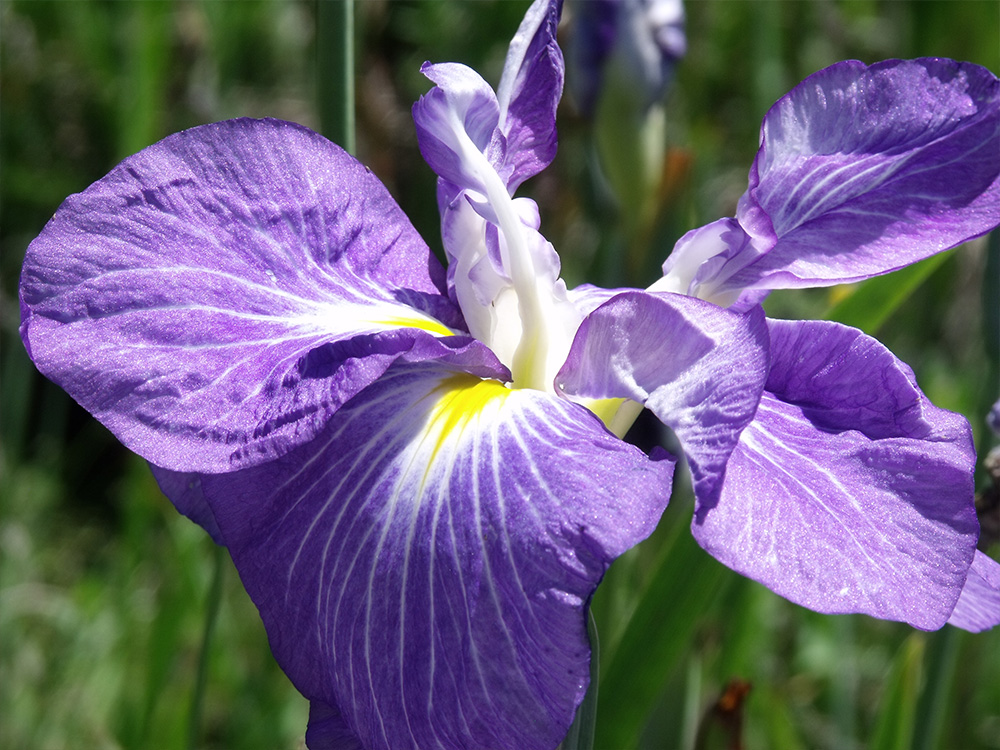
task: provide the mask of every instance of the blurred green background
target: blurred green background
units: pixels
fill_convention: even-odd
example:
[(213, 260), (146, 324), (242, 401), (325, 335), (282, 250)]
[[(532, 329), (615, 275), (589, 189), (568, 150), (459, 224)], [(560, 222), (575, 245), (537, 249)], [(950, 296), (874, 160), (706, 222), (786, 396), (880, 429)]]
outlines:
[[(163, 499), (144, 464), (31, 367), (18, 338), (17, 278), (24, 250), (66, 196), (97, 180), (122, 158), (177, 130), (233, 116), (275, 116), (319, 128), (317, 50), (332, 42), (317, 32), (317, 4), (303, 0), (0, 1), (0, 385), (0, 748), (301, 748), (308, 707), (272, 661), (262, 626), (227, 559), (221, 581), (221, 606), (207, 664), (204, 713), (190, 738), (190, 715), (215, 561), (213, 543)], [(696, 547), (687, 531), (692, 503), (681, 486), (656, 535), (614, 565), (593, 604), (602, 643), (597, 748), (726, 748), (738, 718), (747, 748), (884, 748), (945, 749), (1000, 748), (1000, 630), (974, 636), (949, 628), (930, 634), (860, 616), (821, 616), (797, 607), (724, 569)], [(1000, 5), (992, 0), (751, 2), (698, 0), (687, 3), (689, 52), (668, 95), (669, 175), (660, 212), (642, 248), (624, 243), (619, 213), (600, 174), (589, 123), (565, 100), (560, 112), (560, 152), (554, 164), (522, 191), (539, 201), (544, 232), (563, 256), (566, 281), (647, 286), (677, 237), (689, 229), (733, 213), (756, 147), (760, 119), (772, 102), (808, 74), (837, 60), (946, 55), (1000, 70)], [(982, 421), (998, 390), (1000, 251), (994, 234), (908, 271), (851, 288), (772, 294), (768, 311), (778, 317), (836, 317), (877, 335), (915, 370), (920, 383), (934, 402), (968, 416), (984, 456), (991, 442)], [(496, 84), (508, 43), (527, 1), (357, 2), (357, 155), (384, 181), (432, 247), (440, 249), (433, 177), (417, 150), (409, 107), (428, 87), (418, 68), (423, 60), (467, 62)], [(752, 684), (748, 697), (728, 714), (710, 709), (733, 678)], [(574, 0), (568, 0), (562, 35), (571, 34)]]

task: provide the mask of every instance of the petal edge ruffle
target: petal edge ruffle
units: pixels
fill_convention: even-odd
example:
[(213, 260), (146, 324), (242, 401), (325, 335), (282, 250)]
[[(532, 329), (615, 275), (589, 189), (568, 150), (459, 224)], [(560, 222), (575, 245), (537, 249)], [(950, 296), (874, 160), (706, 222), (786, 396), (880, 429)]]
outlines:
[(968, 423), (959, 416), (934, 407), (916, 387), (909, 369), (877, 342), (858, 331), (835, 323), (771, 321), (772, 373), (755, 419), (743, 432), (729, 463), (718, 506), (696, 515), (691, 528), (699, 543), (719, 561), (799, 604), (826, 613), (863, 612), (880, 618), (905, 621), (921, 629), (939, 629), (950, 616), (972, 563), (978, 530), (973, 501), (972, 470), (975, 459)]
[[(129, 158), (81, 194), (70, 197), (28, 249), (21, 279), (22, 338), (37, 367), (104, 423), (126, 446), (158, 465), (177, 471), (217, 472), (271, 458), (310, 438), (339, 406), (386, 369), (375, 356), (411, 350), (417, 340), (448, 336), (464, 328), (460, 313), (443, 292), (444, 272), (400, 209), (373, 175), (334, 144), (301, 126), (273, 120), (231, 120), (177, 133)], [(321, 360), (328, 373), (317, 378), (315, 365)], [(331, 368), (332, 356), (340, 357), (341, 368)]]

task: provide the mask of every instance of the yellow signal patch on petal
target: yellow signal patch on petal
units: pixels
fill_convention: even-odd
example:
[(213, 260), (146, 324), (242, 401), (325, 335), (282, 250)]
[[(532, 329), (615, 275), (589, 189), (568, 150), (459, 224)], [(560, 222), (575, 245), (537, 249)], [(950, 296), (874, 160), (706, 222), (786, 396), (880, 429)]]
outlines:
[(596, 415), (612, 433), (619, 437), (623, 438), (642, 410), (642, 405), (630, 399), (622, 398), (608, 398), (606, 399), (580, 399), (580, 403)]
[(377, 320), (371, 322), (387, 328), (413, 328), (427, 331), (440, 336), (451, 336), (455, 333), (438, 321), (431, 318), (422, 318), (406, 316), (394, 316)]
[(432, 441), (430, 461), (431, 463), (448, 439), (459, 436), (469, 422), (488, 415), (495, 415), (512, 391), (498, 380), (485, 380), (467, 375), (457, 375), (446, 379), (432, 394), (437, 397), (437, 403), (431, 408), (426, 429), (427, 438)]

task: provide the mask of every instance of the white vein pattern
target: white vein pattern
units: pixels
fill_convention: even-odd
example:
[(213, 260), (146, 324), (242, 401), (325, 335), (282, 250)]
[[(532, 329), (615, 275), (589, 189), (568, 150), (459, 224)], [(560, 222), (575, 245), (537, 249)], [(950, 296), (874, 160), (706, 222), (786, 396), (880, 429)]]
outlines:
[[(940, 444), (936, 454), (928, 450), (926, 441), (902, 436), (873, 439), (854, 429), (833, 430), (809, 417), (803, 409), (765, 392), (755, 420), (744, 430), (727, 468), (727, 478), (719, 504), (693, 531), (718, 559), (797, 602), (823, 612), (862, 611), (928, 628), (939, 628), (948, 616), (966, 569), (947, 552), (962, 547), (974, 548), (975, 530), (954, 518), (942, 498), (967, 483), (961, 456), (949, 443)], [(726, 539), (727, 549), (712, 543), (712, 539)], [(925, 583), (914, 588), (914, 579)]]
[[(219, 521), (248, 587), (268, 625), (277, 658), (306, 696), (338, 707), (367, 748), (495, 747), (499, 736), (510, 750), (549, 747), (558, 742), (552, 726), (567, 725), (588, 681), (585, 606), (611, 559), (650, 531), (668, 496), (672, 463), (652, 460), (612, 435), (583, 407), (535, 391), (507, 389), (494, 381), (489, 399), (451, 421), (447, 398), (476, 380), (435, 365), (393, 369), (339, 412), (315, 441), (274, 463), (237, 473), (227, 480), (205, 479), (209, 500), (216, 485), (241, 504), (220, 504)], [(622, 512), (637, 518), (634, 524), (621, 524)], [(320, 664), (302, 654), (321, 654)]]
[[(856, 281), (899, 268), (955, 245), (995, 225), (998, 168), (995, 79), (972, 65), (958, 72), (940, 60), (884, 62), (868, 68), (854, 62), (816, 74), (779, 101), (765, 119), (760, 150), (752, 172), (752, 188), (740, 199), (739, 220), (761, 245), (776, 244), (751, 263), (730, 272), (726, 288), (780, 288)], [(886, 106), (894, 109), (895, 118), (879, 117)]]
[[(849, 236), (858, 232), (858, 217), (867, 217), (874, 227), (862, 237), (873, 246), (881, 246), (893, 237), (886, 227), (911, 223), (907, 214), (918, 208), (931, 215), (943, 213), (943, 207), (957, 196), (945, 174), (949, 167), (960, 168), (977, 161), (988, 162), (996, 150), (987, 142), (974, 141), (957, 151), (950, 149), (951, 158), (929, 162), (922, 151), (913, 151), (894, 158), (881, 155), (860, 156), (855, 154), (817, 155), (804, 158), (802, 167), (784, 163), (774, 170), (779, 177), (762, 183), (768, 190), (758, 192), (757, 198), (768, 211), (779, 240), (795, 240), (794, 248), (777, 248), (774, 258), (763, 257), (760, 265), (771, 265), (781, 256), (789, 269), (805, 279), (821, 279), (830, 274), (828, 255), (835, 254), (861, 278), (870, 274), (871, 263), (886, 264), (877, 249), (849, 242), (844, 243), (829, 240), (838, 228), (829, 226), (831, 220), (843, 214), (854, 218), (855, 224), (838, 230)], [(809, 223), (822, 220), (828, 223), (813, 230), (827, 236), (827, 242), (817, 244)], [(910, 186), (896, 187), (902, 181), (911, 182), (922, 175), (919, 190)], [(836, 176), (840, 180), (836, 188), (826, 189), (825, 184)], [(830, 163), (835, 157), (844, 163), (828, 173)], [(928, 254), (939, 248), (931, 244), (923, 253)], [(899, 258), (899, 266), (909, 262), (908, 258)], [(946, 141), (947, 136), (943, 136), (930, 146)], [(806, 196), (796, 195), (803, 189), (809, 189)], [(807, 233), (804, 238), (797, 237), (798, 230)], [(780, 200), (781, 206), (769, 205)]]
[[(272, 121), (231, 121), (173, 136), (126, 160), (106, 178), (68, 200), (33, 247), (21, 289), (32, 313), (24, 322), (38, 366), (116, 430), (127, 445), (167, 468), (182, 460), (186, 469), (215, 472), (273, 457), (320, 427), (331, 412), (379, 374), (379, 368), (353, 361), (372, 353), (375, 337), (397, 337), (406, 326), (443, 336), (462, 319), (442, 294), (429, 269), (430, 252), (380, 183), (337, 147), (302, 128)], [(200, 459), (191, 464), (180, 456), (181, 449)], [(329, 345), (357, 341), (334, 352)]]

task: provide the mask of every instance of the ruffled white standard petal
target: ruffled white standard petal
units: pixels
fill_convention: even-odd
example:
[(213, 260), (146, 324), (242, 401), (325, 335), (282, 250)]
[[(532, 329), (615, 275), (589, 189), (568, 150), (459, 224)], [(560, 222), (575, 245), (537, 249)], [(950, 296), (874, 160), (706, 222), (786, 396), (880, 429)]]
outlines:
[[(553, 248), (538, 231), (538, 210), (532, 201), (510, 196), (515, 183), (508, 180), (515, 147), (532, 150), (520, 166), (537, 161), (540, 153), (547, 153), (549, 137), (554, 150), (554, 118), (550, 135), (542, 135), (545, 128), (528, 118), (521, 75), (525, 68), (548, 70), (546, 46), (546, 34), (555, 34), (551, 7), (540, 26), (525, 22), (534, 35), (524, 49), (514, 49), (505, 76), (513, 75), (517, 82), (505, 89), (504, 110), (489, 86), (471, 69), (455, 64), (424, 65), (423, 72), (437, 85), (416, 103), (413, 110), (421, 152), (440, 177), (438, 196), (442, 217), (442, 234), (449, 259), (449, 292), (460, 305), (474, 335), (492, 348), (511, 370), (515, 386), (553, 391), (552, 379), (564, 359), (581, 316), (568, 300), (565, 285), (559, 277), (559, 259)], [(515, 122), (524, 141), (508, 142), (501, 115)]]

